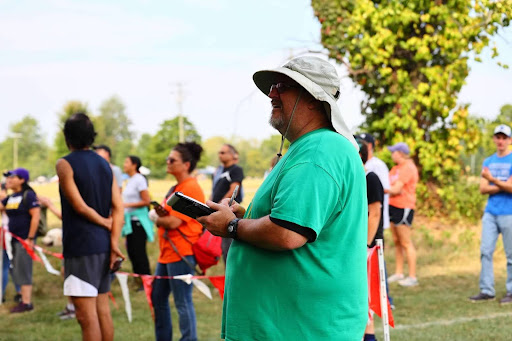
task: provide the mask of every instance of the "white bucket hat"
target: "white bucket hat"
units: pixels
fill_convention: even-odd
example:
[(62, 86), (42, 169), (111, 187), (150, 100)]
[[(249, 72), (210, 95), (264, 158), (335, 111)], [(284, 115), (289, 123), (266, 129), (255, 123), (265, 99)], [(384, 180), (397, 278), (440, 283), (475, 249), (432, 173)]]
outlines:
[(343, 118), (336, 102), (339, 97), (340, 91), (340, 82), (335, 67), (328, 62), (317, 57), (307, 56), (303, 56), (291, 60), (281, 67), (275, 69), (258, 71), (253, 75), (253, 79), (257, 87), (267, 96), (270, 92), (271, 85), (277, 83), (279, 74), (287, 76), (295, 81), (299, 84), (317, 100), (324, 102), (324, 106), (334, 128), (337, 132), (349, 140), (357, 150), (360, 150), (353, 136), (347, 126)]

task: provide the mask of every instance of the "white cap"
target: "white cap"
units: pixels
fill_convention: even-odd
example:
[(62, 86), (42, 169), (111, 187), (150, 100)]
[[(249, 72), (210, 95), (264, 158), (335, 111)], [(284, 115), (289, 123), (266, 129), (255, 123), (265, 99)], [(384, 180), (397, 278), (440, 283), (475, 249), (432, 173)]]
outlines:
[(511, 128), (507, 125), (501, 124), (496, 127), (494, 131), (494, 135), (501, 133), (507, 136), (507, 137), (511, 137), (512, 136), (512, 132)]
[(340, 81), (335, 68), (332, 64), (317, 57), (307, 56), (302, 56), (291, 60), (281, 67), (275, 69), (258, 71), (253, 75), (253, 79), (258, 88), (268, 97), (272, 84), (275, 84), (280, 74), (287, 76), (299, 84), (316, 99), (324, 103), (326, 112), (332, 123), (334, 129), (348, 140), (359, 151), (359, 147), (346, 123), (337, 104), (340, 93)]

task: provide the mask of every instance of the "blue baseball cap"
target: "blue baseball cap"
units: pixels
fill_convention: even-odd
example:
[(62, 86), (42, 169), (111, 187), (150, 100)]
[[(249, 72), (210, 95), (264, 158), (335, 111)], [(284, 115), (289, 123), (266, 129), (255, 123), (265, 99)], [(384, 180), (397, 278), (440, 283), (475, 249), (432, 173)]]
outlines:
[(409, 155), (410, 151), (408, 146), (406, 143), (402, 142), (399, 142), (395, 144), (396, 145), (386, 147), (392, 152), (399, 151), (407, 155)]
[(5, 172), (3, 175), (7, 177), (12, 176), (16, 176), (23, 179), (27, 182), (29, 181), (29, 172), (27, 169), (23, 168), (16, 168), (16, 169)]

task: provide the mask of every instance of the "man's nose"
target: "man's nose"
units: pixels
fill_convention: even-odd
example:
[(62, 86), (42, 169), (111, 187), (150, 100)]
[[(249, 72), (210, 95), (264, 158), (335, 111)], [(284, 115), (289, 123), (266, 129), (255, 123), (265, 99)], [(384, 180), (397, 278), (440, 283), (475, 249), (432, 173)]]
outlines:
[(280, 99), (279, 94), (276, 87), (272, 86), (271, 86), (268, 96), (269, 98), (274, 99)]

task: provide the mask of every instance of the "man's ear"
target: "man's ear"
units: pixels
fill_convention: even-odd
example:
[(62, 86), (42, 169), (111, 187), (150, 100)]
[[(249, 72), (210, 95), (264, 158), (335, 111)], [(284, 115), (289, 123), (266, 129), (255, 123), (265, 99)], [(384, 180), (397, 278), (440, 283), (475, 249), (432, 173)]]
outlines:
[(307, 107), (309, 110), (322, 111), (323, 106), (322, 102), (312, 97), (308, 100), (307, 105)]

